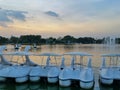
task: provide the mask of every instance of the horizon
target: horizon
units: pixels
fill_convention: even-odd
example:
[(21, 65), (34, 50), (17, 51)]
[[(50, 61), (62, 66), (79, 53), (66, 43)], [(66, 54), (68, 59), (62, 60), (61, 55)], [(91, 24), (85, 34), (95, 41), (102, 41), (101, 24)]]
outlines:
[[(61, 37), (62, 38), (65, 36), (67, 36), (67, 34), (62, 36), (48, 36), (48, 37), (40, 35), (41, 34), (25, 34), (21, 35), (14, 35), (9, 36), (1, 35), (0, 36), (7, 38), (11, 38), (13, 36), (13, 37), (17, 37), (20, 38), (20, 36), (33, 35), (39, 35), (43, 38), (46, 39), (52, 37), (52, 38), (56, 38), (56, 39)], [(97, 39), (101, 39), (109, 37), (116, 38), (120, 38), (120, 36), (108, 36), (110, 35), (106, 36), (101, 36), (97, 37), (91, 36), (78, 36), (70, 35), (68, 36), (73, 36), (75, 38), (85, 38), (85, 37)]]
[(111, 36), (114, 37), (119, 37), (120, 35), (120, 29), (119, 31), (120, 25), (120, 12), (119, 7), (120, 1), (116, 0), (76, 0), (78, 1), (70, 0), (57, 0), (59, 1), (53, 0), (52, 2), (49, 0), (34, 0), (36, 1), (23, 0), (17, 1), (19, 0), (0, 0), (0, 36), (8, 37), (15, 36), (20, 37), (18, 36), (25, 35), (40, 35), (45, 38), (52, 37), (59, 38), (57, 37), (62, 37), (68, 35), (70, 35), (76, 37), (91, 37), (98, 38)]

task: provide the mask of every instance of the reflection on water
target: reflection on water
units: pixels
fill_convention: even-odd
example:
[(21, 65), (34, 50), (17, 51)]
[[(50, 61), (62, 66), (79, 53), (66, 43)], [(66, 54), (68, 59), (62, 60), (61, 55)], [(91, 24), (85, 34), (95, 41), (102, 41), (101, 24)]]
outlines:
[[(21, 84), (17, 84), (9, 82), (5, 83), (0, 83), (0, 90), (85, 90), (77, 86), (66, 87), (62, 87), (57, 84), (48, 84), (48, 83), (43, 81), (42, 83), (40, 82), (35, 83), (29, 82)], [(101, 85), (102, 84), (98, 85), (101, 87), (97, 89), (92, 88), (94, 89), (88, 89), (91, 90), (120, 90), (120, 89), (119, 85), (115, 85), (117, 84), (109, 86)]]
[[(93, 61), (92, 60), (92, 65), (95, 67), (99, 67), (101, 62), (101, 54), (112, 53), (119, 53), (120, 49), (120, 47), (119, 49), (120, 45), (115, 45), (114, 52), (108, 49), (108, 47), (106, 47), (102, 44), (76, 44), (72, 45), (41, 45), (36, 47), (38, 48), (34, 48), (30, 50), (35, 53), (51, 52), (56, 53), (63, 54), (67, 52), (85, 52), (89, 53), (93, 55), (92, 59)], [(33, 58), (31, 59), (35, 61), (36, 59), (37, 58)], [(64, 57), (67, 58), (69, 57)]]
[(114, 84), (109, 86), (101, 84), (100, 85), (100, 90), (120, 90), (120, 83), (115, 83), (114, 81)]
[(60, 87), (60, 86), (56, 84), (56, 85), (45, 83), (40, 83), (42, 82), (37, 83), (33, 83), (27, 82), (29, 83), (19, 84), (13, 84), (9, 83), (9, 84), (4, 83), (0, 84), (0, 90), (83, 90), (81, 89), (79, 88), (81, 87)]

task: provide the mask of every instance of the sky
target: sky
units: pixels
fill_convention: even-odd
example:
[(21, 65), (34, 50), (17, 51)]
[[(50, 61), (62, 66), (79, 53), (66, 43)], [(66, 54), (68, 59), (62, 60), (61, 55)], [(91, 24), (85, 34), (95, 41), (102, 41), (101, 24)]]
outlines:
[(120, 0), (0, 0), (0, 36), (10, 37), (12, 36), (29, 35), (40, 35), (45, 38), (50, 37), (56, 37), (56, 38), (65, 36), (66, 35), (71, 35), (75, 37), (93, 37), (98, 38), (110, 36), (120, 37)]

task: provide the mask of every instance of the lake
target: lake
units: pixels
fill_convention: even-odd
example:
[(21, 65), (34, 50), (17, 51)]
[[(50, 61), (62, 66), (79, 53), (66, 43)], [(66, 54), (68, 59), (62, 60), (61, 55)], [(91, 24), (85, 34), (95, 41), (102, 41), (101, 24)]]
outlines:
[[(95, 74), (96, 72), (98, 75), (98, 71), (101, 64), (101, 56), (102, 54), (113, 53), (120, 53), (120, 45), (115, 45), (113, 49), (113, 47), (106, 47), (105, 45), (101, 44), (75, 44), (73, 45), (41, 45), (36, 47), (38, 48), (32, 48), (30, 52), (39, 53), (47, 52), (51, 52), (61, 54), (63, 54), (67, 52), (86, 52), (93, 55), (92, 58), (92, 65), (95, 70)], [(0, 84), (0, 90), (72, 90), (74, 89), (79, 90), (83, 90), (79, 87), (73, 86), (67, 88), (63, 88), (58, 85), (50, 85), (46, 82), (33, 83), (27, 82), (28, 83), (20, 84), (3, 83)], [(99, 84), (97, 88), (96, 86), (94, 90), (118, 90), (120, 89), (119, 87), (115, 85), (111, 86), (105, 86), (98, 83)], [(35, 56), (30, 56), (31, 60), (39, 64), (40, 64), (41, 57)], [(65, 57), (66, 61), (66, 65), (67, 65), (71, 64), (69, 63), (70, 61), (70, 57), (66, 56)], [(10, 52), (8, 51), (12, 51), (14, 50), (12, 45), (9, 45), (7, 46), (8, 50), (6, 51)], [(22, 45), (21, 50), (23, 50), (25, 46), (23, 46)], [(59, 62), (58, 60), (58, 64), (60, 64)], [(60, 57), (59, 59), (61, 59)]]

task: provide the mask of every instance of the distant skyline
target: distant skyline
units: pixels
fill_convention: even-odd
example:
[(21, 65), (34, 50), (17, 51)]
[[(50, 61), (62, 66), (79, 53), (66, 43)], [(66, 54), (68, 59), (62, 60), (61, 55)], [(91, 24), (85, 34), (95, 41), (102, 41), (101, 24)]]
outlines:
[(98, 37), (98, 38), (102, 37), (111, 36), (120, 37), (120, 0), (0, 0), (0, 36), (11, 37), (9, 36), (31, 35), (29, 34), (36, 35), (41, 35), (46, 38), (49, 37), (62, 37), (66, 35), (70, 35), (76, 37)]

